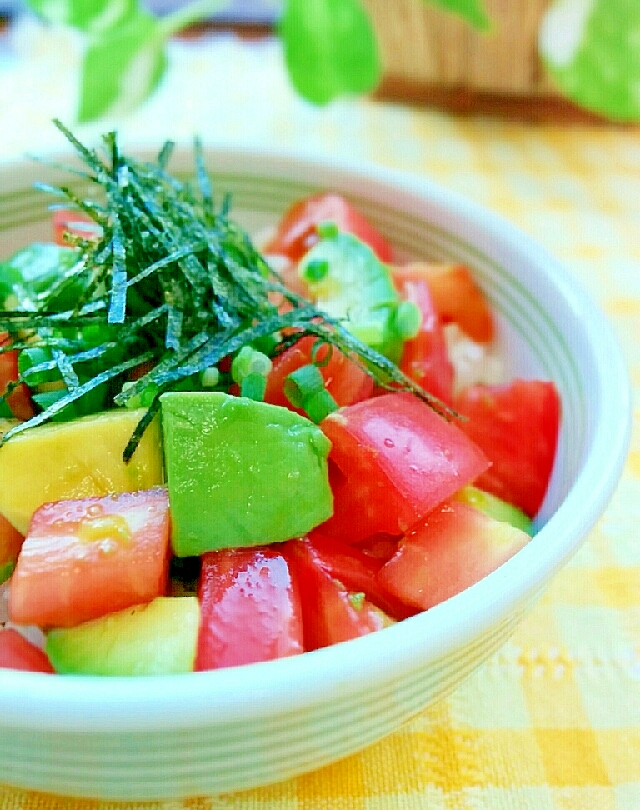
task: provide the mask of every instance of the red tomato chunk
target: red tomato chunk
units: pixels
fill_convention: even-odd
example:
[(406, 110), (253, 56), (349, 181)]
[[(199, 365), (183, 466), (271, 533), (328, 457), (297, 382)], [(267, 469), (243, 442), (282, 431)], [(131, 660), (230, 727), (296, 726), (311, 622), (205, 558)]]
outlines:
[(4, 565), (16, 560), (22, 545), (24, 538), (3, 515), (0, 514), (0, 568)]
[(321, 526), (324, 533), (348, 543), (355, 543), (377, 533), (401, 535), (436, 506), (486, 470), (489, 463), (482, 451), (475, 446), (455, 424), (444, 419), (431, 408), (411, 394), (397, 393), (382, 395), (337, 411), (322, 421), (321, 427), (332, 443), (330, 477), (334, 498), (334, 515)]
[(320, 561), (309, 544), (302, 542), (292, 542), (287, 545), (285, 552), (290, 560), (301, 591), (304, 595), (302, 606), (304, 633), (304, 650), (310, 651), (361, 636), (380, 629), (392, 622), (380, 609), (369, 602), (362, 592), (355, 593), (346, 589), (344, 584), (336, 580)]
[[(327, 573), (334, 581), (338, 581), (347, 591), (357, 593), (362, 592), (370, 602), (392, 618), (403, 619), (415, 612), (382, 587), (377, 578), (377, 574), (382, 566), (383, 561), (367, 554), (360, 549), (322, 534), (321, 529), (315, 529), (304, 540), (290, 542), (306, 545), (308, 557), (318, 567)], [(397, 540), (393, 542), (394, 552), (397, 548)]]
[(419, 307), (422, 317), (421, 327), (416, 337), (405, 343), (400, 363), (401, 370), (424, 389), (445, 403), (450, 404), (452, 399), (455, 370), (447, 354), (447, 347), (441, 321), (435, 308), (427, 281), (418, 277), (414, 278), (406, 275), (396, 285), (402, 298), (415, 304)]
[(54, 673), (53, 667), (44, 651), (24, 637), (20, 632), (12, 628), (0, 629), (0, 667), (33, 672)]
[(53, 212), (52, 219), (53, 235), (55, 243), (60, 246), (69, 246), (68, 235), (90, 240), (100, 238), (102, 230), (100, 226), (88, 215), (83, 212), (66, 209), (57, 209)]
[(477, 486), (518, 507), (530, 517), (534, 517), (539, 510), (547, 490), (556, 454), (561, 414), (561, 403), (557, 389), (552, 382), (533, 380), (518, 380), (503, 386), (472, 386), (460, 393), (455, 402), (455, 408), (469, 419), (460, 423), (460, 427), (486, 454), (493, 464), (477, 479)]
[(166, 593), (168, 581), (169, 537), (169, 513), (166, 489), (158, 488), (134, 493), (124, 493), (105, 497), (63, 501), (44, 505), (34, 513), (11, 580), (9, 610), (11, 620), (17, 624), (35, 624), (43, 628), (73, 626), (153, 599)]
[(265, 247), (265, 253), (283, 255), (296, 262), (319, 240), (317, 226), (324, 222), (332, 222), (342, 231), (353, 234), (370, 247), (382, 262), (391, 262), (393, 258), (392, 248), (386, 240), (367, 219), (340, 195), (332, 193), (320, 193), (297, 201), (289, 208), (280, 221), (275, 236)]
[(318, 350), (316, 358), (312, 354), (318, 339), (310, 335), (302, 338), (274, 359), (272, 368), (267, 378), (264, 401), (275, 405), (279, 405), (301, 413), (304, 411), (293, 407), (284, 393), (283, 386), (287, 376), (302, 366), (316, 362), (324, 380), (325, 387), (339, 406), (349, 405), (368, 398), (373, 394), (373, 378), (336, 348), (331, 350), (325, 345)]
[(528, 543), (529, 536), (511, 525), (494, 520), (478, 510), (462, 502), (451, 500), (434, 510), (400, 542), (397, 553), (382, 567), (378, 575), (380, 585), (409, 605), (421, 610), (426, 610), (466, 589), (493, 571)]
[(286, 559), (279, 551), (269, 547), (212, 551), (203, 555), (199, 589), (201, 620), (195, 670), (205, 670), (271, 660), (303, 652), (302, 618), (300, 598)]
[(463, 265), (436, 264), (418, 262), (392, 269), (394, 280), (399, 289), (404, 282), (422, 280), (428, 285), (435, 309), (438, 313), (443, 324), (454, 322), (473, 340), (479, 343), (489, 343), (493, 338), (495, 329), (492, 315), (487, 301), (482, 291), (475, 281), (469, 269)]
[[(2, 415), (12, 415), (19, 420), (27, 420), (34, 415), (33, 405), (28, 388), (23, 382), (12, 391), (6, 401), (11, 414)], [(18, 380), (18, 351), (0, 351), (0, 395), (5, 394), (9, 384)], [(10, 344), (8, 332), (0, 332), (0, 349), (6, 348)], [(0, 408), (4, 410), (4, 404)]]

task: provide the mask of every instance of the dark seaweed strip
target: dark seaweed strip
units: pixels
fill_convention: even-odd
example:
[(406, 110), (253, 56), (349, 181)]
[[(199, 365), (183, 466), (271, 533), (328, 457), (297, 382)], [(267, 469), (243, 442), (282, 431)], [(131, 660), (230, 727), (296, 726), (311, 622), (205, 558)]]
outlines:
[(133, 455), (144, 433), (157, 414), (160, 408), (160, 395), (156, 395), (147, 410), (138, 423), (123, 452), (123, 458), (125, 462), (129, 461)]
[(52, 404), (45, 410), (28, 420), (13, 427), (2, 436), (2, 444), (13, 436), (46, 422), (69, 405), (95, 388), (107, 382), (125, 372), (141, 364), (152, 360), (153, 356), (150, 351), (140, 356), (123, 362), (105, 370), (91, 379), (75, 388)]
[[(0, 313), (0, 330), (14, 332), (25, 330), (61, 326), (59, 325), (81, 327), (91, 323), (95, 311), (93, 308), (90, 312), (68, 313), (65, 318), (62, 313), (10, 311)], [(93, 320), (97, 323), (104, 323), (104, 319), (100, 319), (96, 316)], [(104, 303), (101, 308), (105, 307)]]
[(87, 165), (95, 171), (104, 167), (94, 150), (89, 149), (83, 145), (63, 123), (58, 119), (54, 119), (54, 124), (65, 136), (74, 147)]
[(166, 354), (152, 369), (114, 397), (114, 404), (118, 406), (124, 405), (132, 397), (141, 393), (151, 384), (157, 385), (159, 380), (163, 374), (183, 363), (189, 355), (205, 344), (209, 337), (208, 333), (202, 331), (177, 351)]
[[(0, 313), (0, 324), (9, 323), (9, 331), (24, 343), (56, 350), (56, 365), (70, 391), (20, 428), (44, 423), (81, 395), (145, 362), (149, 370), (113, 397), (113, 405), (122, 405), (145, 390), (154, 394), (153, 402), (131, 437), (125, 456), (129, 458), (158, 408), (160, 396), (255, 341), (272, 336), (275, 355), (304, 334), (312, 334), (353, 358), (383, 386), (412, 391), (445, 413), (444, 406), (403, 375), (395, 365), (354, 338), (339, 321), (335, 321), (286, 288), (252, 244), (247, 234), (228, 218), (231, 197), (225, 195), (217, 209), (200, 142), (194, 144), (195, 179), (183, 183), (166, 171), (174, 144), (165, 142), (155, 163), (135, 161), (120, 152), (114, 132), (103, 137), (104, 160), (96, 151), (83, 146), (63, 124), (57, 123), (86, 165), (82, 178), (98, 186), (104, 201), (80, 200), (69, 188), (47, 189), (90, 215), (102, 228), (101, 238), (76, 242), (82, 259), (59, 288), (69, 281), (82, 290), (74, 310), (56, 314), (44, 299), (37, 313)], [(79, 385), (75, 367), (90, 360), (93, 376)], [(61, 330), (77, 330), (78, 339), (60, 344)], [(273, 293), (291, 305), (287, 313), (278, 312)], [(112, 326), (118, 324), (117, 342)]]
[(55, 361), (65, 386), (71, 391), (76, 390), (79, 386), (79, 380), (72, 363), (69, 357), (63, 352), (59, 350), (53, 350), (53, 358)]
[(175, 144), (173, 141), (167, 140), (163, 145), (158, 155), (157, 160), (158, 165), (161, 169), (165, 169), (167, 166), (175, 146)]
[[(118, 349), (121, 344), (114, 342), (109, 343), (105, 343), (88, 350), (69, 355), (65, 355), (73, 366), (98, 359), (107, 353)], [(56, 368), (60, 368), (57, 359), (51, 359), (31, 366), (22, 373), (22, 380), (28, 384), (31, 377), (35, 377), (45, 372), (50, 371)], [(31, 348), (39, 344), (30, 343), (23, 348)], [(47, 348), (52, 348), (49, 344)]]
[(168, 267), (176, 262), (183, 257), (203, 250), (205, 246), (203, 242), (197, 242), (187, 245), (171, 254), (156, 261), (138, 273), (133, 277), (128, 279), (126, 283), (128, 287), (133, 286), (159, 270)]
[(111, 292), (108, 313), (108, 323), (113, 324), (123, 323), (125, 318), (127, 294), (127, 279), (125, 239), (123, 228), (118, 213), (114, 211), (112, 223), (112, 251), (113, 261), (111, 271)]
[(165, 336), (165, 344), (166, 348), (176, 350), (180, 348), (181, 342), (181, 337), (183, 321), (183, 313), (181, 309), (169, 304), (168, 309), (167, 326)]
[(201, 197), (204, 210), (209, 214), (213, 215), (213, 197), (211, 184), (206, 170), (201, 140), (197, 137), (194, 142), (194, 150), (197, 182)]

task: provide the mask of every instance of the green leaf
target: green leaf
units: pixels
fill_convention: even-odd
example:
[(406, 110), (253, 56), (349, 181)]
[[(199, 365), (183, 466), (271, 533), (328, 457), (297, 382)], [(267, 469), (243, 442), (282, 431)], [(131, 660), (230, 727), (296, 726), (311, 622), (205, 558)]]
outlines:
[(557, 0), (549, 8), (541, 24), (539, 44), (542, 60), (561, 92), (579, 105), (615, 121), (627, 122), (640, 121), (640, 4), (635, 0)]
[(483, 4), (482, 0), (429, 0), (448, 11), (460, 15), (476, 28), (480, 30), (487, 30), (490, 26), (490, 21)]
[(138, 0), (27, 0), (27, 5), (39, 16), (51, 23), (68, 25), (90, 33), (97, 33), (113, 27), (135, 16), (140, 12)]
[(280, 33), (283, 44), (285, 61), (292, 82), (296, 90), (306, 99), (318, 104), (323, 104), (342, 94), (350, 93), (359, 94), (373, 90), (379, 82), (381, 70), (376, 37), (370, 18), (358, 0), (285, 0), (284, 11), (280, 21)]
[(91, 42), (85, 54), (82, 68), (81, 93), (78, 115), (80, 123), (97, 119), (108, 113), (112, 116), (124, 114), (136, 108), (152, 93), (160, 81), (166, 68), (166, 58), (164, 50), (164, 42), (157, 19), (151, 14), (142, 11), (124, 25), (108, 29)]

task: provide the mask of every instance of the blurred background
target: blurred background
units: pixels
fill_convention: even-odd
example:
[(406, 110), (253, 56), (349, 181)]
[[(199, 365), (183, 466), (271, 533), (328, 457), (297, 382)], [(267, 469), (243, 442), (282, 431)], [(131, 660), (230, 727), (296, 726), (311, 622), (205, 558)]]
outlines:
[[(368, 87), (370, 97), (459, 113), (491, 115), (525, 121), (634, 123), (640, 120), (640, 99), (633, 89), (640, 80), (640, 49), (633, 44), (640, 35), (640, 8), (621, 0), (467, 0), (435, 0), (426, 3), (421, 0), (359, 0), (373, 28), (382, 68), (375, 86)], [(5, 110), (20, 110), (26, 99), (36, 99), (48, 111), (47, 99), (56, 98), (55, 108), (66, 109), (74, 98), (77, 112), (81, 82), (90, 82), (81, 61), (94, 36), (74, 19), (72, 25), (60, 25), (60, 6), (52, 0), (0, 0), (4, 34), (0, 39), (0, 68), (6, 71), (0, 91)], [(210, 48), (212, 38), (236, 37), (266, 40), (259, 56), (279, 70), (285, 84), (295, 76), (289, 60), (291, 33), (282, 53), (277, 22), (284, 9), (294, 9), (302, 28), (318, 28), (314, 48), (322, 38), (323, 2), (317, 5), (320, 11), (304, 11), (304, 3), (279, 0), (190, 0), (139, 0), (140, 8), (156, 16), (160, 27), (173, 24), (166, 48), (167, 60), (159, 87), (163, 93), (185, 57), (176, 41), (188, 36), (193, 48), (200, 48), (199, 67), (203, 70), (202, 59), (210, 59), (211, 91), (223, 92), (212, 64), (225, 46)], [(117, 54), (129, 47), (111, 37), (109, 44), (110, 61), (102, 56), (101, 82), (92, 77), (93, 96), (117, 69)], [(74, 0), (62, 5), (88, 21), (92, 7), (113, 10), (117, 5), (107, 0), (93, 4)], [(233, 70), (233, 81), (239, 88), (246, 79), (246, 69), (224, 55), (222, 75)], [(139, 70), (109, 80), (121, 82), (120, 94), (140, 80)], [(473, 24), (473, 10), (483, 9), (489, 22), (488, 30)], [(80, 115), (80, 123), (103, 116), (105, 111), (93, 109)], [(113, 121), (121, 120), (123, 104), (107, 105)], [(317, 75), (338, 71), (335, 64), (317, 63)], [(11, 96), (11, 88), (19, 80), (30, 95)], [(154, 88), (148, 87), (132, 107), (141, 107)], [(41, 74), (39, 84), (30, 74), (33, 67)], [(356, 50), (342, 61), (357, 62)], [(349, 0), (347, 18), (357, 4)], [(293, 80), (298, 95), (307, 96)]]

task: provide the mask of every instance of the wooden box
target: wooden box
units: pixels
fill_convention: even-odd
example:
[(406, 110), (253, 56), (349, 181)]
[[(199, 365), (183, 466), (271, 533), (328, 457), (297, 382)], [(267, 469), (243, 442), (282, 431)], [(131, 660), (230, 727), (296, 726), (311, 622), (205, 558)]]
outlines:
[(410, 101), (441, 102), (459, 108), (486, 108), (490, 111), (520, 107), (530, 113), (539, 105), (561, 108), (570, 105), (559, 97), (540, 62), (537, 45), (539, 25), (550, 0), (485, 0), (485, 6), (492, 22), (492, 30), (481, 34), (460, 18), (422, 0), (362, 0), (374, 22), (379, 40), (384, 67), (384, 78), (378, 95), (405, 99)]

